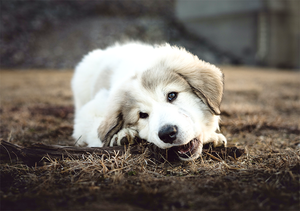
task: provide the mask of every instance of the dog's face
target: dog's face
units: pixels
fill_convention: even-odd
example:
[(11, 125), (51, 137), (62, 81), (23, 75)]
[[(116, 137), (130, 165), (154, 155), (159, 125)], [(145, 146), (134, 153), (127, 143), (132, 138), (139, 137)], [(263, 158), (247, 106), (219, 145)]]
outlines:
[(189, 160), (197, 158), (202, 152), (203, 141), (213, 132), (218, 128), (218, 122), (219, 106), (221, 101), (223, 89), (222, 74), (217, 68), (194, 58), (181, 65), (166, 61), (160, 63), (152, 68), (137, 74), (128, 81), (120, 85), (120, 89), (115, 90), (112, 101), (109, 105), (114, 105), (110, 110), (105, 121), (103, 121), (99, 128), (99, 136), (101, 140), (110, 141), (111, 137), (123, 128), (130, 128), (137, 131), (140, 138), (144, 139), (162, 149), (173, 149), (180, 159), (185, 160)]
[(162, 149), (172, 148), (180, 158), (185, 160), (189, 159), (193, 159), (201, 154), (203, 139), (207, 132), (212, 130), (211, 123), (218, 122), (214, 120), (215, 116), (211, 114), (209, 109), (193, 91), (188, 83), (184, 78), (172, 71), (165, 70), (161, 72), (161, 68), (156, 68), (145, 72), (141, 75), (141, 83), (137, 83), (138, 87), (134, 90), (139, 90), (136, 94), (138, 101), (138, 110), (134, 111), (140, 115), (136, 125), (140, 138), (144, 139)]

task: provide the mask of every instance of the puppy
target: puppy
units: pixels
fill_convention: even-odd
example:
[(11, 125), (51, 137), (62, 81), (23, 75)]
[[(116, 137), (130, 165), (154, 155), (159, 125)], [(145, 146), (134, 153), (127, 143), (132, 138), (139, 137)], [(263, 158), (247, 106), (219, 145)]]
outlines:
[(201, 60), (184, 49), (166, 44), (154, 46), (137, 42), (132, 42), (124, 44), (117, 44), (104, 50), (95, 50), (86, 55), (77, 66), (71, 83), (75, 104), (75, 115), (73, 136), (79, 146), (99, 147), (132, 144), (135, 137), (146, 140), (161, 149), (173, 149), (181, 160), (192, 160), (198, 158), (202, 151), (203, 144), (213, 142), (215, 146), (226, 145), (226, 138), (221, 134), (216, 132), (219, 128), (220, 105), (223, 93), (223, 74), (217, 67)]

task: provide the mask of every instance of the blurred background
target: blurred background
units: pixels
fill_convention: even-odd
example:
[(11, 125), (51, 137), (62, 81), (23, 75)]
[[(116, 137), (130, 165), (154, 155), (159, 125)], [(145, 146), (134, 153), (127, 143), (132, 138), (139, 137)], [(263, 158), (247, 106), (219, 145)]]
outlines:
[(1, 0), (0, 39), (0, 67), (16, 69), (25, 68), (70, 69), (74, 67), (86, 53), (96, 48), (103, 48), (118, 41), (139, 40), (151, 43), (159, 43), (168, 42), (175, 45), (183, 46), (201, 59), (216, 64), (242, 65), (259, 66), (300, 70), (300, 64), (300, 0), (118, 0), (98, 0), (90, 1), (78, 0), (68, 1), (54, 0), (32, 1)]

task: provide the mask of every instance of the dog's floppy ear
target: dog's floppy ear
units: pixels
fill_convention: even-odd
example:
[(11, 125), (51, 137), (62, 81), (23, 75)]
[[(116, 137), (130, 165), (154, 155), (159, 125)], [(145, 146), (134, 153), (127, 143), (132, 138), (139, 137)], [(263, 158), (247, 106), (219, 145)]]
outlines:
[(125, 127), (128, 126), (129, 122), (134, 122), (134, 118), (131, 118), (130, 111), (134, 107), (135, 99), (130, 93), (131, 90), (130, 81), (126, 81), (121, 85), (119, 89), (115, 90), (115, 92), (111, 94), (111, 97), (108, 103), (107, 114), (106, 112), (105, 117), (101, 122), (98, 128), (98, 136), (104, 145), (105, 146), (109, 146), (111, 141), (112, 137)]
[(179, 75), (183, 77), (189, 84), (196, 95), (210, 108), (211, 112), (216, 115), (220, 115), (220, 105), (222, 100), (223, 92), (223, 75), (221, 71), (215, 66), (200, 60), (199, 60), (197, 65), (190, 68), (182, 68), (176, 71)]
[(123, 118), (122, 112), (120, 111), (118, 112), (109, 112), (101, 123), (98, 129), (98, 136), (100, 139), (104, 144), (103, 146), (109, 146), (111, 140), (114, 135), (119, 132), (122, 128), (124, 123)]

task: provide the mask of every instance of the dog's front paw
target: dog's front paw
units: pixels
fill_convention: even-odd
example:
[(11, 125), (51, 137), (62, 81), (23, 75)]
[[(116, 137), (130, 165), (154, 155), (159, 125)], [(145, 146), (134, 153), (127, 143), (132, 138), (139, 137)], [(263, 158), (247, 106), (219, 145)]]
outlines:
[(224, 146), (225, 148), (227, 145), (227, 141), (226, 137), (222, 134), (218, 133), (214, 133), (206, 143), (211, 142), (213, 142), (213, 146), (216, 147)]
[(116, 146), (120, 146), (129, 144), (133, 144), (134, 143), (134, 139), (137, 135), (137, 131), (132, 129), (126, 128), (125, 128), (121, 130), (116, 134), (114, 135), (110, 141), (109, 147)]
[(214, 143), (214, 147), (224, 146), (225, 148), (227, 145), (227, 141), (226, 137), (222, 134), (216, 134), (216, 139), (212, 142)]

